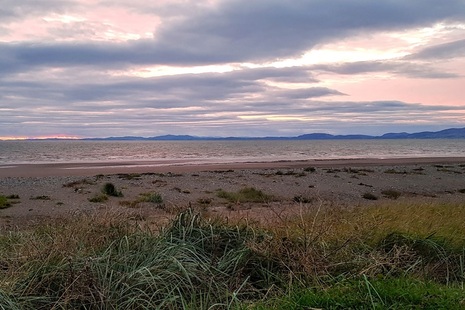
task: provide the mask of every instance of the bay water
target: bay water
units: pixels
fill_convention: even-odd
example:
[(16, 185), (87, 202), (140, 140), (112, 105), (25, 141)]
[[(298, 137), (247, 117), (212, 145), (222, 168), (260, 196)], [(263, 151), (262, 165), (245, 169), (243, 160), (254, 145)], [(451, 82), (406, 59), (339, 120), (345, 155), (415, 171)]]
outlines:
[(274, 140), (270, 141), (262, 140), (232, 141), (93, 141), (71, 140), (36, 141), (0, 141), (0, 165), (32, 163), (86, 163), (156, 161), (161, 163), (166, 162), (181, 161), (185, 163), (223, 163), (323, 159), (380, 158), (435, 157), (460, 157), (465, 156), (465, 139), (438, 139), (418, 140), (413, 140)]

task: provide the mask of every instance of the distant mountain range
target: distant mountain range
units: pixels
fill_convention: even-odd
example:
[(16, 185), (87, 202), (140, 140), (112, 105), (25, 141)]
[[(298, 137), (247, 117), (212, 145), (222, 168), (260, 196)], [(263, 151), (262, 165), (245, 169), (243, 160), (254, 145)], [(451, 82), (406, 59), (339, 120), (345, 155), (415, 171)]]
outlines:
[(404, 132), (398, 133), (387, 133), (380, 136), (362, 135), (333, 135), (325, 133), (314, 133), (301, 135), (293, 137), (202, 137), (187, 135), (165, 135), (150, 137), (126, 136), (118, 137), (96, 138), (86, 138), (81, 140), (104, 141), (170, 141), (210, 141), (214, 140), (219, 141), (230, 141), (234, 140), (238, 141), (251, 140), (343, 140), (366, 139), (461, 139), (465, 138), (465, 128), (452, 128), (434, 132), (427, 131), (415, 133), (408, 133)]

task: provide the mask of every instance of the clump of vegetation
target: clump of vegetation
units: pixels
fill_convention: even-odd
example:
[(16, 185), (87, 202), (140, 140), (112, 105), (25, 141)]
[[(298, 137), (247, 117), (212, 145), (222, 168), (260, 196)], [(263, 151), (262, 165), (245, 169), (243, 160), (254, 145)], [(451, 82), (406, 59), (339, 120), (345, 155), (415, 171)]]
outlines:
[(93, 185), (96, 183), (92, 181), (87, 179), (80, 179), (82, 180), (73, 181), (63, 184), (63, 187), (77, 187), (83, 185)]
[(100, 203), (104, 202), (108, 200), (108, 196), (104, 194), (98, 194), (100, 195), (95, 195), (95, 196), (88, 199), (90, 203), (91, 202), (96, 203)]
[(343, 171), (349, 173), (364, 175), (367, 175), (367, 173), (372, 173), (375, 171), (372, 169), (367, 169), (365, 168), (357, 169), (349, 167), (350, 168), (343, 168)]
[(298, 195), (293, 197), (293, 201), (299, 203), (312, 203), (315, 199), (316, 198), (310, 197), (309, 197), (301, 195)]
[(12, 194), (5, 197), (8, 199), (12, 199), (15, 200), (20, 199), (20, 196), (16, 194)]
[(136, 180), (141, 179), (142, 175), (137, 173), (132, 173), (128, 174), (117, 174), (118, 178), (125, 180)]
[(327, 172), (325, 173), (338, 173), (342, 171), (339, 169), (334, 169), (330, 168), (328, 169), (323, 169)]
[(144, 193), (142, 194), (141, 194), (139, 199), (137, 200), (140, 202), (147, 202), (156, 204), (160, 204), (163, 203), (163, 199), (160, 193)]
[(368, 192), (367, 192), (363, 194), (362, 197), (363, 198), (369, 200), (377, 200), (378, 198), (377, 196), (372, 193)]
[(8, 199), (8, 198), (2, 195), (0, 195), (0, 209), (4, 209), (8, 208), (12, 206), (11, 202)]
[(312, 173), (316, 172), (316, 168), (314, 167), (307, 167), (303, 170), (306, 172), (310, 172)]
[(40, 196), (31, 197), (30, 200), (51, 200), (51, 197), (46, 195), (38, 195)]
[(458, 192), (461, 193), (465, 193), (465, 188), (463, 189), (459, 189)]
[(202, 205), (208, 205), (212, 203), (212, 199), (208, 198), (200, 198), (197, 200), (197, 204), (198, 203)]
[(102, 192), (108, 196), (121, 197), (123, 196), (122, 192), (118, 190), (117, 189), (113, 183), (107, 182), (109, 183), (105, 183), (102, 189)]
[(401, 193), (400, 192), (395, 190), (389, 189), (390, 190), (385, 190), (381, 191), (381, 194), (386, 198), (392, 199), (396, 199), (400, 197), (401, 195)]
[(440, 172), (452, 173), (456, 174), (460, 174), (464, 173), (460, 171), (447, 168), (438, 168), (437, 171)]
[(222, 190), (217, 190), (217, 195), (219, 198), (223, 198), (233, 203), (244, 203), (248, 202), (257, 203), (269, 202), (275, 200), (273, 196), (266, 194), (260, 190), (258, 190), (253, 187), (245, 187), (236, 192), (229, 192)]

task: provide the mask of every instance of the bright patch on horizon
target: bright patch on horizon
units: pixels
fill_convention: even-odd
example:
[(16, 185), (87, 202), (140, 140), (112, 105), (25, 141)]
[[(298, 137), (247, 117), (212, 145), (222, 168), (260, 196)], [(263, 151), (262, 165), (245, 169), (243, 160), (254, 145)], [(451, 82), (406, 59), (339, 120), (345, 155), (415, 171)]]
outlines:
[(82, 138), (77, 136), (57, 135), (48, 135), (46, 136), (0, 136), (0, 141), (7, 141), (24, 140), (37, 139), (35, 140), (52, 139), (73, 140), (81, 139)]

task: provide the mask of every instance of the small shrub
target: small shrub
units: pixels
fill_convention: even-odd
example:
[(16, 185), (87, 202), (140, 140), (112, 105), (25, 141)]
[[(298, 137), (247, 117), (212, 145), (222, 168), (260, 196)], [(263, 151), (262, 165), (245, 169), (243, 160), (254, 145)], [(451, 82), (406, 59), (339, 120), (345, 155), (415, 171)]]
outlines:
[(386, 198), (392, 199), (396, 199), (400, 197), (401, 195), (401, 193), (395, 190), (391, 190), (393, 189), (389, 190), (384, 190), (380, 193)]
[(122, 192), (117, 190), (114, 184), (110, 183), (106, 183), (103, 187), (102, 192), (107, 195), (117, 197), (121, 197), (123, 196)]
[(10, 202), (8, 201), (7, 197), (3, 196), (0, 195), (0, 209), (4, 209), (8, 208), (12, 206)]
[(13, 194), (11, 195), (6, 196), (7, 199), (20, 199), (19, 195)]
[(237, 192), (227, 192), (223, 190), (219, 190), (216, 195), (220, 198), (224, 198), (230, 202), (236, 203), (253, 202), (265, 202), (275, 200), (272, 196), (264, 193), (260, 190), (258, 190), (252, 187), (247, 187), (242, 189)]
[(135, 179), (136, 180), (141, 179), (141, 174), (135, 173), (132, 173), (128, 174), (117, 174), (118, 178), (125, 180), (131, 180)]
[(99, 203), (104, 202), (108, 200), (108, 197), (106, 195), (102, 194), (101, 195), (97, 195), (93, 197), (88, 199), (91, 202), (95, 203)]
[(120, 200), (119, 205), (131, 208), (135, 208), (137, 207), (139, 202), (138, 200), (134, 201), (129, 201), (123, 200), (125, 201), (121, 201)]
[(199, 198), (197, 201), (197, 203), (204, 205), (208, 205), (212, 203), (212, 199), (208, 198)]
[(316, 168), (314, 167), (308, 167), (303, 170), (306, 172), (312, 172), (310, 173), (316, 172)]
[(377, 200), (378, 198), (378, 197), (371, 193), (367, 192), (368, 193), (365, 193), (361, 196), (365, 199), (370, 200)]
[(298, 195), (293, 197), (293, 201), (299, 203), (310, 203), (314, 201), (314, 198), (302, 196), (303, 195)]
[(141, 194), (141, 198), (137, 201), (142, 202), (148, 202), (158, 204), (163, 203), (163, 199), (161, 195), (162, 194), (156, 193), (143, 193), (145, 194)]
[(29, 198), (32, 200), (51, 200), (51, 198), (49, 196), (45, 195), (41, 195), (39, 196)]
[(93, 185), (96, 183), (87, 179), (82, 179), (80, 180), (74, 181), (63, 184), (63, 187), (76, 187), (82, 185)]
[(407, 174), (407, 171), (403, 170), (405, 171), (401, 171), (394, 169), (388, 169), (384, 171), (384, 173), (389, 174)]
[(465, 193), (465, 188), (463, 189), (459, 189), (458, 192), (461, 193)]

